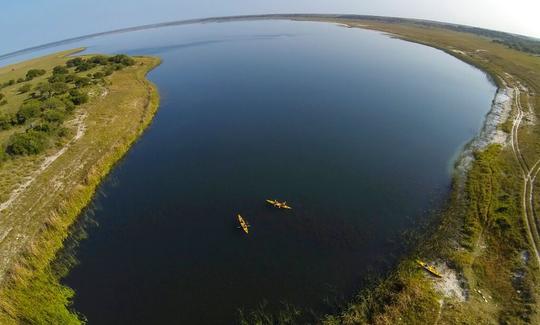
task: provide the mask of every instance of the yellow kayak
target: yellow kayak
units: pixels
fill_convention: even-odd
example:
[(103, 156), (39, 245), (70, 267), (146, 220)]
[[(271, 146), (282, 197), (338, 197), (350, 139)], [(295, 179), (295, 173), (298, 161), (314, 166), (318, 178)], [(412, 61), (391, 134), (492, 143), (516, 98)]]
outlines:
[(244, 220), (240, 214), (238, 214), (237, 217), (241, 227), (246, 234), (250, 233), (249, 232), (249, 226), (245, 220)]
[(267, 199), (266, 202), (272, 205), (277, 208), (284, 209), (292, 209), (292, 207), (288, 206), (286, 202), (280, 202), (276, 200), (273, 200)]
[(437, 277), (442, 278), (442, 276), (435, 268), (435, 267), (428, 264), (420, 260), (416, 259), (416, 263), (418, 264), (427, 271), (433, 275)]

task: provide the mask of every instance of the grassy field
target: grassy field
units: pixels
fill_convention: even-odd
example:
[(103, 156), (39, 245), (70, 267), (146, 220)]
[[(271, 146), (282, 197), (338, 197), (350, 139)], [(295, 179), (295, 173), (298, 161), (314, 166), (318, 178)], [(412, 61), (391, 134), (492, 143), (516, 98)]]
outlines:
[[(12, 203), (0, 210), (0, 323), (65, 324), (75, 324), (83, 321), (80, 316), (70, 311), (69, 306), (73, 291), (60, 285), (58, 280), (66, 270), (50, 266), (68, 233), (67, 229), (90, 200), (99, 182), (122, 156), (150, 123), (159, 103), (159, 97), (155, 86), (146, 80), (146, 73), (160, 63), (158, 58), (136, 57), (134, 65), (122, 69), (105, 78), (105, 82), (93, 84), (84, 88), (90, 97), (88, 102), (77, 107), (64, 125), (69, 131), (66, 139), (37, 155), (18, 156), (5, 161), (0, 165), (1, 193), (1, 202), (5, 203), (7, 198), (13, 198)], [(52, 67), (64, 64), (69, 58), (65, 56), (81, 50), (76, 49), (5, 67), (0, 69), (0, 83), (23, 76), (29, 68), (46, 69), (46, 74), (31, 81), (34, 85), (51, 76)], [(21, 85), (12, 85), (0, 90), (6, 96), (8, 104), (0, 107), (0, 112), (12, 110), (26, 99), (15, 90)], [(17, 132), (20, 128), (16, 127), (2, 132)], [(7, 136), (3, 136), (1, 143), (4, 147)], [(14, 191), (20, 192), (13, 200)], [(85, 74), (95, 72), (88, 69)]]

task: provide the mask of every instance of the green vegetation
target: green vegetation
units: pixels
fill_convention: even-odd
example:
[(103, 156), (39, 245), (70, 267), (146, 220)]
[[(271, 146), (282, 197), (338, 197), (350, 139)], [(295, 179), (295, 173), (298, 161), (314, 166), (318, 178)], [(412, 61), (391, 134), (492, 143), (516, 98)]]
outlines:
[[(8, 156), (33, 155), (41, 153), (57, 141), (66, 132), (61, 132), (63, 122), (72, 112), (74, 107), (88, 102), (88, 88), (93, 85), (104, 83), (105, 71), (110, 75), (114, 72), (134, 64), (134, 59), (125, 55), (117, 55), (109, 57), (100, 55), (87, 58), (77, 57), (66, 61), (66, 65), (58, 65), (53, 68), (51, 76), (45, 81), (40, 81), (33, 88), (31, 83), (26, 82), (16, 90), (19, 95), (28, 93), (33, 90), (20, 106), (15, 115), (4, 114), (0, 116), (0, 130), (6, 130), (16, 126), (24, 127), (24, 131), (12, 134), (4, 145), (4, 157)], [(29, 69), (25, 76), (25, 81), (29, 81), (46, 74), (46, 69)], [(94, 72), (91, 77), (83, 76), (77, 73), (97, 68), (101, 67), (103, 71)], [(70, 69), (75, 71), (72, 75)]]
[[(34, 180), (8, 208), (0, 212), (0, 229), (12, 229), (0, 243), (8, 264), (0, 264), (0, 324), (28, 323), (33, 324), (80, 324), (85, 319), (70, 309), (72, 290), (59, 284), (59, 280), (68, 270), (69, 262), (51, 265), (68, 234), (68, 228), (90, 200), (99, 182), (122, 156), (150, 122), (158, 106), (159, 99), (155, 87), (145, 79), (146, 73), (160, 62), (154, 58), (132, 58), (118, 62), (114, 59), (104, 61), (100, 58), (93, 68), (83, 73), (76, 71), (76, 66), (68, 67), (66, 56), (78, 50), (72, 50), (28, 61), (12, 66), (0, 68), (0, 81), (16, 79), (21, 70), (44, 69), (46, 73), (31, 80), (32, 92), (18, 94), (15, 84), (4, 89), (11, 104), (0, 109), (0, 143), (3, 149), (0, 154), (0, 202), (5, 202), (14, 190), (30, 177)], [(114, 71), (108, 76), (94, 78), (94, 74), (107, 69)], [(84, 56), (75, 62), (89, 62), (93, 56)], [(44, 159), (56, 158), (43, 169)], [(57, 75), (67, 76), (64, 80), (53, 79)]]
[[(491, 323), (512, 324), (540, 323), (538, 266), (532, 254), (523, 215), (523, 178), (517, 161), (509, 144), (504, 146), (492, 145), (473, 154), (475, 159), (466, 176), (456, 174), (453, 193), (450, 201), (431, 229), (423, 234), (416, 249), (399, 266), (390, 276), (360, 293), (340, 314), (327, 316), (324, 322), (330, 324), (477, 324)], [(428, 24), (408, 21), (392, 22), (377, 20), (323, 18), (319, 20), (337, 22), (386, 32), (405, 40), (419, 43), (440, 49), (487, 72), (499, 86), (518, 87), (525, 86), (528, 91), (522, 91), (518, 100), (530, 116), (527, 120), (536, 119), (538, 115), (536, 109), (540, 105), (540, 58), (519, 52), (468, 31), (464, 33), (436, 24)], [(427, 275), (414, 264), (415, 257), (437, 262), (440, 267), (447, 267), (448, 276), (454, 275), (459, 289), (464, 295), (463, 300), (437, 289), (441, 283)], [(540, 132), (540, 125), (531, 123), (522, 124), (518, 131), (520, 148), (525, 162), (530, 168), (540, 157), (540, 145), (536, 139)], [(512, 130), (512, 121), (517, 113), (515, 108), (510, 119), (498, 127), (508, 132)]]

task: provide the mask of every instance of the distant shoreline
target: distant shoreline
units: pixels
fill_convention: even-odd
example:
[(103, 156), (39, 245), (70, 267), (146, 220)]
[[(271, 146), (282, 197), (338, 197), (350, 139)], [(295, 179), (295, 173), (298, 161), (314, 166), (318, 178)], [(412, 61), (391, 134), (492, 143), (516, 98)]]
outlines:
[(475, 32), (490, 32), (507, 36), (533, 40), (540, 42), (539, 40), (529, 36), (515, 34), (464, 25), (428, 20), (370, 15), (330, 14), (314, 14), (306, 13), (288, 14), (271, 14), (224, 16), (179, 20), (128, 27), (88, 34), (25, 48), (7, 53), (0, 54), (0, 61), (9, 58), (39, 50), (45, 49), (78, 41), (106, 35), (152, 29), (164, 27), (177, 26), (204, 23), (216, 23), (232, 21), (266, 20), (267, 19), (274, 20), (315, 19), (344, 19), (367, 20), (372, 20), (391, 23), (419, 23), (442, 27), (447, 26), (460, 27)]

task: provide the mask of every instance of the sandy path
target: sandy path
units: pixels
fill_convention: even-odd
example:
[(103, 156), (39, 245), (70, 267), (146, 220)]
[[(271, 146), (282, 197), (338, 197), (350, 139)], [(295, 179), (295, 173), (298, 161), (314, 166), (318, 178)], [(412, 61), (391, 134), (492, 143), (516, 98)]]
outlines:
[(7, 200), (0, 204), (0, 212), (10, 207), (15, 201), (35, 180), (40, 174), (44, 171), (56, 160), (62, 155), (64, 154), (69, 147), (84, 135), (85, 131), (85, 126), (84, 121), (86, 117), (86, 113), (80, 113), (76, 118), (69, 122), (70, 124), (75, 125), (77, 129), (76, 133), (72, 139), (64, 146), (58, 151), (52, 155), (46, 157), (38, 169), (28, 176), (25, 182), (21, 183), (17, 188), (12, 191)]
[[(532, 252), (539, 266), (540, 266), (540, 256), (539, 252), (540, 248), (540, 235), (538, 230), (534, 208), (534, 202), (533, 198), (534, 184), (537, 175), (540, 170), (540, 159), (536, 161), (534, 165), (530, 168), (528, 166), (519, 147), (518, 131), (524, 116), (523, 109), (521, 103), (521, 93), (519, 87), (514, 87), (514, 99), (517, 112), (516, 118), (514, 119), (511, 134), (511, 144), (514, 155), (520, 166), (524, 183), (523, 182), (522, 199), (523, 219), (531, 246)], [(533, 111), (529, 103), (529, 111)]]

